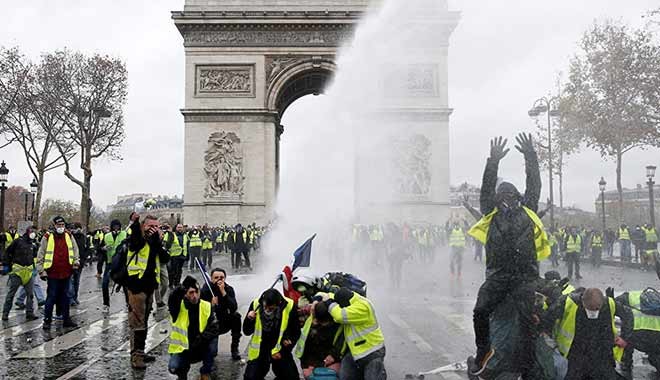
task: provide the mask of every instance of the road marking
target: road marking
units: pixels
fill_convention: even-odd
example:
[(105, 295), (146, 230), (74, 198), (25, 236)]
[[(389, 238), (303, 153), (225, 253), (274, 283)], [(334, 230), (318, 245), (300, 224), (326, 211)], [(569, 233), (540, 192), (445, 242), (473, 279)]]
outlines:
[(417, 346), (419, 350), (425, 353), (429, 353), (433, 352), (433, 347), (427, 342), (419, 335), (413, 331), (411, 327), (403, 320), (394, 314), (390, 314), (389, 318), (396, 326), (405, 331), (409, 339)]
[[(41, 328), (43, 320), (43, 316), (40, 316), (40, 318), (36, 320), (27, 322), (16, 326), (0, 330), (0, 342), (7, 338), (13, 337)], [(76, 310), (70, 314), (71, 317), (76, 316), (84, 313), (89, 309), (79, 309), (81, 310)]]
[(36, 358), (42, 359), (53, 357), (69, 349), (70, 349), (100, 333), (120, 324), (127, 320), (126, 311), (121, 311), (110, 316), (110, 318), (99, 320), (91, 324), (74, 330), (44, 343), (32, 349), (23, 352), (13, 357), (13, 359)]
[[(130, 356), (130, 340), (125, 342), (116, 349), (102, 355), (98, 355), (94, 358), (75, 368), (63, 375), (57, 378), (57, 380), (68, 380), (84, 372), (96, 363), (103, 359), (119, 354), (123, 356)], [(168, 337), (167, 333), (161, 335), (160, 331), (169, 325), (168, 319), (163, 319), (149, 329), (146, 343), (145, 352), (149, 352), (163, 342)]]
[(443, 373), (440, 375), (443, 379), (448, 380), (464, 380), (465, 378), (464, 376), (460, 376), (458, 373), (452, 372), (446, 372), (448, 373)]
[(442, 319), (447, 321), (447, 322), (458, 330), (468, 333), (471, 333), (473, 328), (472, 324), (470, 324), (469, 317), (464, 314), (448, 313), (446, 309), (440, 306), (432, 306), (430, 308), (432, 312)]

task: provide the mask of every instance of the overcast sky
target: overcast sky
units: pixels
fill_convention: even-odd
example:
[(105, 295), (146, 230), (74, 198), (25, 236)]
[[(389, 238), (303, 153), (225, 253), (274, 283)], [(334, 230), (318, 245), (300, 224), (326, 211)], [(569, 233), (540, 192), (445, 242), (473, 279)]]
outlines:
[[(112, 1), (66, 0), (23, 0), (9, 2), (0, 14), (0, 45), (21, 47), (24, 52), (35, 58), (42, 52), (67, 47), (88, 52), (100, 52), (119, 56), (126, 61), (129, 74), (129, 94), (126, 109), (126, 139), (121, 162), (97, 161), (94, 167), (92, 197), (97, 205), (105, 206), (114, 202), (117, 195), (138, 192), (174, 195), (183, 192), (183, 119), (179, 112), (184, 102), (184, 54), (181, 38), (170, 18), (170, 11), (183, 9), (183, 0), (116, 0)], [(455, 109), (450, 121), (451, 151), (451, 182), (455, 184), (480, 181), (490, 135), (504, 135), (512, 138), (517, 131), (532, 130), (535, 126), (526, 114), (534, 100), (554, 89), (557, 72), (565, 69), (584, 30), (590, 26), (595, 18), (614, 17), (634, 25), (643, 24), (641, 16), (657, 5), (657, 1), (645, 0), (562, 0), (551, 2), (527, 1), (451, 0), (449, 8), (461, 12), (461, 20), (450, 41), (450, 106)], [(615, 182), (614, 163), (602, 161), (596, 153), (586, 151), (568, 161), (564, 202), (592, 210), (599, 177), (604, 176), (612, 189)], [(295, 142), (305, 133), (313, 133), (312, 129), (304, 127), (309, 108), (322, 101), (322, 97), (306, 97), (292, 105), (285, 116), (286, 133), (283, 137), (283, 163), (303, 148)], [(632, 187), (644, 180), (644, 167), (650, 163), (660, 166), (660, 151), (656, 149), (645, 152), (634, 151), (624, 156), (624, 186)], [(79, 201), (80, 190), (57, 170), (47, 174), (45, 196)], [(10, 169), (10, 185), (28, 185), (31, 179), (20, 151), (6, 147), (0, 153)], [(502, 175), (521, 184), (522, 158), (512, 152), (503, 166)]]

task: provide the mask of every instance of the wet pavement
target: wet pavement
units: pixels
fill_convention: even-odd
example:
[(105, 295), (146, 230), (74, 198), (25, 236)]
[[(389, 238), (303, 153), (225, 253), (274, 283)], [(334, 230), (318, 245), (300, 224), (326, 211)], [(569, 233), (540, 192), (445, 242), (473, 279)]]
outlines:
[[(123, 294), (112, 295), (110, 313), (105, 319), (100, 309), (102, 303), (100, 283), (94, 275), (95, 267), (86, 267), (83, 273), (79, 298), (82, 304), (71, 309), (73, 317), (80, 325), (75, 329), (64, 329), (56, 322), (49, 333), (41, 330), (41, 320), (25, 322), (24, 312), (11, 312), (9, 321), (0, 325), (0, 357), (4, 365), (0, 365), (0, 379), (175, 379), (167, 370), (167, 339), (169, 328), (166, 309), (156, 310), (150, 319), (147, 349), (158, 358), (154, 363), (150, 363), (146, 371), (131, 370), (128, 349), (128, 332)], [(365, 260), (365, 264), (340, 269), (352, 272), (369, 281), (369, 295), (376, 307), (379, 320), (386, 338), (388, 379), (404, 379), (406, 374), (414, 374), (463, 360), (473, 353), (472, 310), (476, 292), (483, 279), (483, 266), (465, 257), (463, 278), (453, 280), (449, 274), (446, 256), (440, 255), (434, 263), (404, 262), (403, 267), (403, 284), (401, 289), (393, 289), (385, 267), (375, 262)], [(612, 285), (617, 293), (658, 285), (658, 280), (654, 273), (644, 272), (637, 269), (605, 266), (596, 270), (584, 264), (582, 281), (578, 285), (605, 288)], [(271, 283), (275, 273), (265, 275), (235, 274), (229, 271), (228, 281), (237, 291), (240, 312), (244, 315), (250, 301)], [(220, 349), (212, 379), (242, 379), (243, 363), (232, 361), (229, 355), (230, 335), (222, 335), (220, 339)], [(642, 355), (636, 354), (635, 379), (656, 379), (650, 367), (642, 362)], [(466, 379), (465, 374), (449, 372), (441, 375), (429, 375), (426, 379)], [(230, 265), (225, 255), (217, 255), (214, 259), (216, 265)], [(198, 378), (198, 364), (192, 367), (188, 378)], [(6, 285), (2, 277), (0, 288), (0, 299), (4, 300)], [(241, 341), (241, 349), (245, 350), (249, 339), (244, 337)], [(542, 272), (550, 268), (544, 264)]]

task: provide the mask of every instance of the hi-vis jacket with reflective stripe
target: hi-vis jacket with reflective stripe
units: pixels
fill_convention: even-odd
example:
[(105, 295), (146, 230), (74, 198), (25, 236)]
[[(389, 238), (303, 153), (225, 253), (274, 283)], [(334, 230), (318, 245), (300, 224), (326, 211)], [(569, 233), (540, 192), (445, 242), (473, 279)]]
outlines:
[[(554, 337), (557, 343), (559, 351), (564, 357), (568, 357), (576, 332), (576, 319), (579, 308), (578, 304), (569, 296), (567, 296), (565, 302), (564, 311), (563, 316), (556, 331), (556, 336)], [(614, 299), (608, 297), (611, 326), (613, 334), (612, 343), (617, 336), (617, 330), (614, 322), (614, 318), (616, 310), (616, 304)], [(615, 360), (619, 362), (621, 361), (623, 354), (623, 349), (616, 346), (613, 349), (613, 355)]]
[(462, 229), (460, 227), (458, 228), (453, 228), (450, 235), (449, 244), (450, 247), (455, 247), (460, 248), (465, 247), (465, 235)]
[[(256, 311), (255, 328), (250, 340), (248, 347), (248, 360), (255, 360), (259, 358), (263, 332), (261, 320), (261, 309), (258, 298), (252, 301), (252, 310)], [(282, 311), (279, 335), (275, 346), (271, 351), (271, 355), (274, 355), (280, 352), (282, 348), (281, 344), (283, 336), (288, 326), (289, 322), (293, 323), (297, 323), (297, 321), (289, 321), (289, 316), (294, 306), (294, 301), (286, 297), (283, 297), (286, 302), (286, 306)]]
[(177, 257), (182, 255), (187, 258), (188, 252), (188, 235), (184, 233), (182, 235), (183, 247), (179, 244), (178, 234), (170, 232), (170, 235), (172, 239), (172, 243), (169, 252), (171, 257)]
[(112, 232), (106, 233), (103, 238), (104, 246), (106, 249), (107, 262), (111, 263), (117, 247), (126, 239), (127, 235), (126, 231), (120, 230), (115, 237)]
[(189, 234), (190, 238), (189, 237), (190, 244), (189, 242), (189, 247), (202, 247), (202, 244), (201, 233), (197, 231), (198, 232), (192, 232)]
[(574, 238), (574, 236), (569, 234), (567, 237), (566, 242), (566, 252), (569, 253), (577, 253), (581, 251), (582, 237), (578, 234), (576, 234)]
[[(170, 341), (168, 351), (171, 354), (177, 354), (189, 349), (188, 331), (189, 323), (189, 317), (188, 312), (182, 300), (176, 321), (171, 321), (171, 326)], [(211, 303), (200, 299), (199, 304), (199, 329), (200, 335), (205, 329), (212, 311)]]
[[(46, 233), (42, 239), (40, 245), (37, 258), (37, 268), (38, 272), (49, 269), (52, 265), (55, 252), (55, 241), (53, 233)], [(75, 239), (71, 238), (70, 233), (66, 232), (64, 233), (66, 244), (68, 249), (67, 252), (69, 264), (79, 263), (79, 256), (78, 247)]]
[[(148, 243), (145, 243), (144, 246), (136, 255), (134, 251), (129, 250), (127, 254), (127, 260), (129, 260), (127, 269), (129, 277), (137, 275), (139, 279), (142, 279), (147, 268), (150, 251), (150, 247)], [(155, 271), (156, 273), (155, 277), (158, 284), (160, 284), (160, 257), (156, 254), (155, 261)]]
[[(295, 347), (294, 351), (294, 355), (299, 359), (303, 356), (305, 349), (306, 341), (312, 328), (313, 316), (309, 316), (306, 321), (302, 329), (300, 337)], [(338, 349), (338, 351), (343, 353), (345, 346), (342, 338), (342, 329), (340, 325), (335, 334), (333, 341), (333, 345)], [(341, 358), (335, 358), (336, 362)], [(330, 350), (330, 348), (327, 349)]]
[(628, 301), (632, 311), (634, 319), (633, 331), (642, 330), (656, 331), (660, 332), (660, 316), (656, 316), (645, 314), (641, 312), (641, 297), (642, 291), (632, 291), (628, 293)]
[[(537, 256), (537, 260), (541, 261), (546, 259), (550, 256), (551, 252), (549, 241), (541, 220), (534, 211), (524, 206), (521, 206), (534, 224), (534, 240)], [(494, 216), (498, 211), (497, 206), (492, 212), (486, 215), (473, 226), (471, 228), (468, 232), (468, 234), (480, 242), (485, 245), (487, 240), (490, 225)]]
[[(347, 345), (354, 360), (359, 360), (380, 349), (385, 347), (384, 337), (377, 320), (374, 307), (368, 299), (354, 292), (353, 298), (351, 298), (347, 307), (341, 307), (336, 303), (332, 303), (328, 309), (335, 322), (342, 324), (344, 337)], [(334, 293), (328, 293), (329, 299), (334, 299)]]

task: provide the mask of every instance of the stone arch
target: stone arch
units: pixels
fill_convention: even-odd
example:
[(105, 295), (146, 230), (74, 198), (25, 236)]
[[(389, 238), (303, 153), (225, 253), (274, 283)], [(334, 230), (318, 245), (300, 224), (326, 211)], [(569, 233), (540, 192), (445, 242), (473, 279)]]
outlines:
[(273, 80), (267, 92), (266, 103), (267, 108), (272, 111), (277, 112), (280, 118), (288, 107), (296, 100), (305, 95), (322, 93), (336, 71), (336, 64), (330, 59), (319, 60), (311, 59), (305, 59), (294, 64), (279, 72)]

